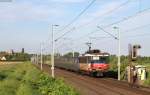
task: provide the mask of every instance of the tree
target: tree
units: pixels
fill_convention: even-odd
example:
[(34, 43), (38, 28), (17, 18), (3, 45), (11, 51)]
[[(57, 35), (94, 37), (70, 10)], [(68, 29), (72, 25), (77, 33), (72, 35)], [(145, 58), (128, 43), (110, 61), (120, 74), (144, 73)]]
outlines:
[[(73, 52), (69, 52), (63, 55), (65, 57), (69, 57), (67, 58), (73, 57)], [(74, 52), (74, 57), (78, 57), (79, 56), (79, 52)]]

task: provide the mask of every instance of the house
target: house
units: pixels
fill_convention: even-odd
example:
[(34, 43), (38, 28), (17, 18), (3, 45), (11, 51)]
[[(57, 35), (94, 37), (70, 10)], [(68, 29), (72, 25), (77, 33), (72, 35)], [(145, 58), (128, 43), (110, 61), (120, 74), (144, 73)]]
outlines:
[(0, 61), (6, 61), (7, 60), (6, 57), (8, 54), (5, 52), (0, 52)]
[(2, 61), (6, 61), (6, 57), (4, 56), (1, 58), (0, 59)]

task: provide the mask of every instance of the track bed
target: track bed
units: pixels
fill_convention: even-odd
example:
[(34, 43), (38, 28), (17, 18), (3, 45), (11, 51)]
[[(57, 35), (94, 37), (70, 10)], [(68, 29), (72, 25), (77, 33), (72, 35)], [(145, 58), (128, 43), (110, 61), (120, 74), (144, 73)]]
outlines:
[[(67, 71), (66, 70), (58, 69), (59, 68), (55, 69), (55, 73), (56, 77), (63, 77), (66, 83), (70, 84), (71, 85), (79, 91), (81, 95), (150, 95), (150, 88), (141, 87), (139, 88), (133, 88), (129, 87), (129, 85), (125, 82), (120, 81), (120, 82), (114, 79), (108, 78), (93, 78), (85, 75), (81, 75), (76, 73)], [(49, 72), (47, 73), (51, 74), (51, 69), (48, 65), (44, 65), (44, 67), (43, 65), (44, 71)]]

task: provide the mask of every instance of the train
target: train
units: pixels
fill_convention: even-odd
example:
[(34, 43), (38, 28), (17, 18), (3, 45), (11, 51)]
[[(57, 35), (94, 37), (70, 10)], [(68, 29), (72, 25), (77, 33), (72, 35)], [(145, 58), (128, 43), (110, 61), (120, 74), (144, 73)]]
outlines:
[(107, 71), (108, 73), (109, 67), (109, 58), (110, 54), (106, 52), (101, 52), (100, 50), (96, 49), (92, 50), (90, 50), (81, 55), (76, 58), (71, 59), (73, 60), (63, 59), (63, 61), (60, 57), (58, 61), (57, 59), (55, 62), (55, 65), (56, 67), (72, 71), (81, 73), (82, 74), (86, 74), (92, 76), (104, 76)]

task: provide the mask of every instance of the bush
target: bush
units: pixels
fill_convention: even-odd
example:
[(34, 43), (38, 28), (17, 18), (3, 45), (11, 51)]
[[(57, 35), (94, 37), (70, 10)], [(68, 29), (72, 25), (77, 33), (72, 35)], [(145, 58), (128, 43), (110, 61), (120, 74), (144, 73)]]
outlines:
[[(42, 72), (32, 65), (33, 64), (27, 63), (25, 63), (23, 64), (12, 65), (1, 69), (1, 66), (0, 68), (0, 74), (1, 78), (0, 83), (0, 95), (77, 95), (76, 91), (71, 87), (65, 84), (63, 80), (59, 79), (50, 78), (48, 74)], [(3, 75), (1, 72), (4, 72)]]
[[(143, 65), (147, 67), (148, 75), (147, 79), (144, 83), (144, 85), (149, 86), (150, 86), (150, 57), (140, 57), (137, 59), (138, 60), (134, 62), (134, 65)], [(129, 63), (128, 57), (126, 56), (121, 56), (121, 69), (120, 67), (121, 71), (121, 80), (125, 80), (125, 72), (126, 74), (125, 70)], [(112, 72), (116, 72), (117, 74), (117, 56), (113, 55), (111, 56), (110, 57), (110, 71)]]

